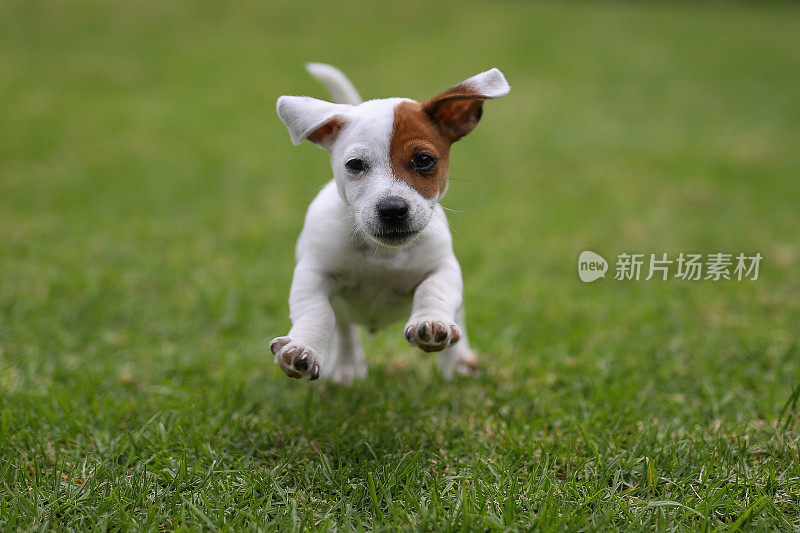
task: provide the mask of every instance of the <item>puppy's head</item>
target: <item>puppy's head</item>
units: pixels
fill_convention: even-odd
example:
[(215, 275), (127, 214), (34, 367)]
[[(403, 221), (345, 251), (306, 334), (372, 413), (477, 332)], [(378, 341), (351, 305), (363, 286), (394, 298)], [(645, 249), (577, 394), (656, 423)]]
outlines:
[(329, 150), (335, 180), (341, 197), (349, 207), (360, 230), (377, 243), (387, 246), (401, 246), (410, 242), (430, 221), (436, 204), (444, 195), (448, 187), (449, 153), (451, 144), (472, 131), (481, 118), (483, 101), (509, 93), (509, 86), (499, 69), (492, 69), (475, 76), (426, 101), (418, 102), (409, 99), (395, 98), (368, 101), (356, 106), (332, 103), (308, 97), (283, 96), (278, 99), (277, 108), (278, 114), (289, 130), (291, 139), (295, 145), (307, 140)]

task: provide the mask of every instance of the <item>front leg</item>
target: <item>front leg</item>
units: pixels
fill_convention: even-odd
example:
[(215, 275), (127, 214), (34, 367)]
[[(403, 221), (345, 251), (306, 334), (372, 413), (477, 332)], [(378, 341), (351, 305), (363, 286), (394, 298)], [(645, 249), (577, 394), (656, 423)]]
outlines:
[(460, 268), (454, 256), (450, 256), (427, 276), (417, 287), (415, 291), (411, 316), (404, 329), (404, 337), (412, 344), (427, 352), (441, 351), (458, 342), (463, 334), (455, 319), (456, 311), (461, 307), (463, 286)]
[(335, 322), (334, 313), (330, 303), (330, 278), (322, 271), (311, 264), (301, 261), (295, 268), (289, 299), (292, 328), (286, 336), (276, 338), (271, 341), (270, 348), (275, 357), (275, 361), (289, 377), (313, 380), (318, 379), (323, 368), (330, 344)]

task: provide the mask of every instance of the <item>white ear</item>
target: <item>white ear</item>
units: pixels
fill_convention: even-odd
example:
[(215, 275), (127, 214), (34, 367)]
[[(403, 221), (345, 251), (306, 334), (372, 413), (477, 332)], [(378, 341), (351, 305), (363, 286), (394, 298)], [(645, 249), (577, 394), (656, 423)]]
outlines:
[(505, 95), (510, 92), (510, 87), (504, 76), (498, 68), (493, 68), (489, 70), (474, 76), (466, 80), (458, 85), (464, 85), (469, 87), (476, 91), (482, 97), (488, 99), (497, 98)]
[(277, 102), (277, 113), (289, 130), (291, 141), (296, 145), (307, 139), (325, 148), (330, 148), (340, 130), (347, 122), (346, 114), (353, 106), (342, 104), (337, 104), (309, 97), (287, 96), (280, 96)]

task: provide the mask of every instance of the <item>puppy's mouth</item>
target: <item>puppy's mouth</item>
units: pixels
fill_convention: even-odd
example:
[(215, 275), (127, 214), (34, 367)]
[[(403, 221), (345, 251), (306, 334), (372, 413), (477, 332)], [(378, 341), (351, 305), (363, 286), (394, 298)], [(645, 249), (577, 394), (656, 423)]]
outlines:
[(379, 243), (389, 246), (401, 246), (411, 241), (419, 232), (418, 230), (413, 231), (407, 230), (393, 230), (389, 231), (381, 231), (372, 233), (372, 235)]

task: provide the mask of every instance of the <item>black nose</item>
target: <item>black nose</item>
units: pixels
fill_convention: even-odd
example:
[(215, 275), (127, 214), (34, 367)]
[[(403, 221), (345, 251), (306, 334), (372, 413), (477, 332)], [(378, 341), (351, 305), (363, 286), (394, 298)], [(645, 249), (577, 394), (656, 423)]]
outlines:
[(409, 209), (409, 205), (407, 201), (397, 196), (384, 199), (377, 204), (377, 209), (380, 220), (386, 224), (395, 225), (404, 222), (408, 214)]

